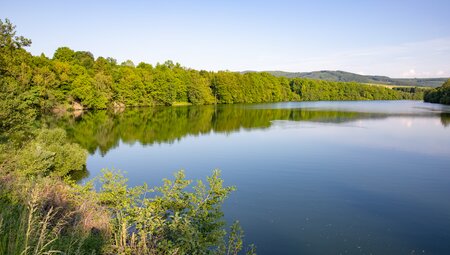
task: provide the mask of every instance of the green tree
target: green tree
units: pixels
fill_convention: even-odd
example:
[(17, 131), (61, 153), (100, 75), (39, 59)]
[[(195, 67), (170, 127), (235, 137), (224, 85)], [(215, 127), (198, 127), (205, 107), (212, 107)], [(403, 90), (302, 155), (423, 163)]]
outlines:
[(448, 79), (442, 86), (434, 89), (430, 91), (426, 91), (424, 95), (424, 100), (425, 102), (436, 103), (446, 104), (450, 105), (450, 79)]
[(30, 65), (32, 56), (22, 48), (30, 45), (32, 41), (22, 36), (16, 36), (15, 26), (7, 19), (4, 21), (0, 19), (0, 131), (0, 143), (8, 140), (13, 136), (15, 141), (20, 141), (19, 137), (27, 136), (28, 132), (31, 127), (31, 121), (36, 115), (35, 107), (38, 103), (36, 91), (30, 86), (32, 78), (32, 68)]
[(77, 144), (68, 142), (65, 131), (61, 129), (45, 129), (40, 131), (35, 138), (25, 145), (22, 149), (18, 151), (17, 158), (17, 165), (15, 165), (15, 171), (27, 176), (47, 176), (51, 175), (58, 176), (66, 176), (70, 173), (76, 171), (84, 171), (87, 155), (86, 151)]
[(74, 62), (84, 67), (89, 70), (90, 69), (92, 69), (94, 65), (94, 57), (92, 53), (88, 51), (76, 51), (74, 55)]
[(57, 49), (54, 54), (53, 57), (54, 60), (59, 60), (65, 62), (70, 62), (74, 60), (75, 56), (75, 51), (74, 51), (68, 47), (61, 47)]

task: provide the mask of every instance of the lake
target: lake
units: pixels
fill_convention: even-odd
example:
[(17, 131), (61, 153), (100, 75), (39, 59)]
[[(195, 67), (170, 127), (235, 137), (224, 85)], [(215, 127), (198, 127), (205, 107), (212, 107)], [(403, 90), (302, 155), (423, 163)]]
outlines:
[(263, 104), (140, 108), (116, 112), (105, 111), (89, 112), (76, 119), (60, 118), (54, 124), (64, 127), (71, 138), (90, 152), (87, 163), (88, 176), (79, 176), (87, 180), (98, 175), (103, 167), (125, 170), (132, 186), (147, 182), (150, 186), (162, 184), (162, 178), (171, 177), (176, 170), (185, 169), (187, 177), (193, 179), (204, 179), (216, 168), (221, 169), (225, 184), (238, 187), (225, 202), (224, 210), (226, 221), (239, 220), (245, 232), (245, 243), (255, 243), (259, 254), (450, 254), (450, 107), (416, 101), (359, 101), (355, 102), (298, 102)]

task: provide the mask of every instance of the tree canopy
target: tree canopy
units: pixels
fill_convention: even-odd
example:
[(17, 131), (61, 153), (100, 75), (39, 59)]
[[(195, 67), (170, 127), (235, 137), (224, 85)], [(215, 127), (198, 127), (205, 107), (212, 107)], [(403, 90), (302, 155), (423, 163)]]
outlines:
[(438, 103), (450, 105), (450, 79), (448, 79), (442, 86), (426, 92), (424, 97), (424, 101), (427, 102), (434, 103)]
[(31, 45), (31, 40), (16, 35), (15, 26), (8, 19), (1, 21), (0, 40), (1, 49), (0, 68), (6, 97), (12, 95), (21, 97), (27, 105), (46, 110), (61, 110), (70, 109), (75, 103), (86, 109), (102, 109), (119, 105), (132, 106), (174, 105), (179, 103), (196, 105), (209, 104), (251, 103), (306, 100), (362, 100), (385, 99), (421, 99), (422, 92), (399, 91), (379, 86), (372, 86), (355, 83), (323, 81), (309, 79), (276, 77), (268, 73), (241, 73), (225, 71), (214, 72), (191, 69), (169, 60), (155, 65), (144, 63), (134, 64), (130, 59), (120, 64), (113, 58), (96, 57), (90, 51), (78, 51), (65, 47), (57, 48), (51, 59), (44, 55), (34, 56), (22, 48)]

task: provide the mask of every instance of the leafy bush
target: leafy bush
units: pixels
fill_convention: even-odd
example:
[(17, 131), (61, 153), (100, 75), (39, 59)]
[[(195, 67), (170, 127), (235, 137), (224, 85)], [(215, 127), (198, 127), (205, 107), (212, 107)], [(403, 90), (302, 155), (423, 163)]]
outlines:
[[(224, 187), (219, 171), (215, 170), (211, 176), (207, 178), (207, 186), (201, 180), (193, 187), (191, 192), (187, 191), (192, 181), (186, 179), (183, 171), (176, 172), (174, 180), (165, 179), (163, 186), (150, 189), (145, 185), (133, 187), (127, 187), (127, 181), (120, 171), (110, 171), (104, 170), (102, 176), (95, 181), (101, 184), (98, 194), (100, 203), (110, 210), (112, 217), (112, 243), (110, 252), (123, 254), (225, 254), (225, 250), (230, 254), (237, 254), (242, 248), (242, 231), (237, 223), (233, 225), (228, 244), (224, 240), (226, 233), (224, 229), (225, 224), (221, 207), (224, 200), (235, 187)], [(249, 250), (254, 253), (254, 247)]]
[(74, 171), (84, 171), (85, 164), (87, 156), (87, 152), (77, 144), (68, 142), (65, 131), (61, 129), (44, 129), (39, 131), (35, 139), (32, 140), (21, 149), (18, 152), (16, 170), (25, 175), (32, 176), (46, 176), (51, 175), (63, 177)]
[(434, 103), (438, 103), (450, 105), (450, 79), (449, 79), (440, 87), (434, 89), (430, 91), (425, 92), (424, 101), (427, 102)]

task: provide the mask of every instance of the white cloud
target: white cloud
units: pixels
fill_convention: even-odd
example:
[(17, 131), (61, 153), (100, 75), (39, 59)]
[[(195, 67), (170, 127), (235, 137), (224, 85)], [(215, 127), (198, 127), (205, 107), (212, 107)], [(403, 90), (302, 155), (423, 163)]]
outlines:
[(417, 73), (416, 73), (415, 69), (411, 69), (403, 73), (403, 76), (406, 77), (416, 77)]

